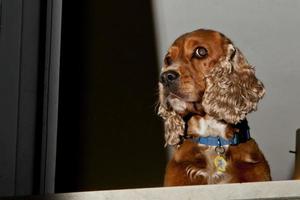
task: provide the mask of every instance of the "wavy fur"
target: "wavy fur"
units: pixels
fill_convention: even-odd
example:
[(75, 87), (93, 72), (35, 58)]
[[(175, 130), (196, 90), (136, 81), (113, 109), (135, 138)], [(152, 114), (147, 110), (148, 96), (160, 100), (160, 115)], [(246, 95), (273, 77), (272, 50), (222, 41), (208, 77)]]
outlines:
[(228, 53), (226, 57), (221, 59), (206, 77), (206, 89), (203, 97), (202, 104), (206, 113), (218, 120), (223, 120), (231, 124), (235, 124), (244, 119), (248, 113), (257, 109), (257, 103), (262, 98), (265, 93), (264, 84), (256, 78), (254, 69), (247, 61), (240, 51), (232, 45), (228, 45)]

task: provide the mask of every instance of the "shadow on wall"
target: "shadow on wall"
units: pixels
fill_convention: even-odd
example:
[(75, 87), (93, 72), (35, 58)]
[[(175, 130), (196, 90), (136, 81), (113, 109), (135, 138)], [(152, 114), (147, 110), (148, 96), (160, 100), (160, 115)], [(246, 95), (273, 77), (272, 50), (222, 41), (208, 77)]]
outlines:
[(112, 1), (82, 0), (75, 4), (67, 1), (63, 1), (62, 44), (58, 136), (56, 187), (56, 192), (65, 192), (90, 190), (159, 186), (162, 186), (166, 157), (163, 142), (162, 125), (155, 113), (155, 106), (157, 99), (157, 82), (158, 72), (153, 22), (150, 1), (144, 1), (134, 0), (129, 3), (125, 1), (116, 2)]

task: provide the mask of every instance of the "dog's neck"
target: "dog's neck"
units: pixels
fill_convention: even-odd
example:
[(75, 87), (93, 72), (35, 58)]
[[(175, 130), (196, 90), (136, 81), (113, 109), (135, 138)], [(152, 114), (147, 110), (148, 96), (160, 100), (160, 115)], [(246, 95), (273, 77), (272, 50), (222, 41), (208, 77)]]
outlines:
[(229, 139), (232, 138), (235, 130), (233, 126), (233, 125), (217, 120), (212, 117), (208, 115), (202, 116), (204, 117), (197, 115), (193, 115), (187, 122), (187, 135), (194, 137), (210, 137), (208, 136), (216, 137), (220, 137), (225, 139)]
[(203, 117), (195, 115), (190, 118), (187, 125), (187, 135), (195, 139), (196, 138), (195, 142), (212, 146), (233, 145), (238, 145), (238, 144), (246, 142), (251, 139), (250, 134), (249, 127), (246, 119), (235, 125), (225, 123), (225, 122), (217, 120), (210, 116), (206, 115)]
[(240, 132), (243, 133), (242, 136), (247, 138), (247, 134), (243, 131), (249, 131), (249, 127), (248, 127), (246, 119), (240, 123), (236, 125), (227, 123), (224, 121), (215, 119), (215, 118), (205, 113), (201, 105), (201, 102), (185, 102), (180, 99), (176, 98), (172, 98), (168, 98), (168, 102), (175, 112), (179, 114), (183, 119), (186, 125), (185, 134), (187, 138), (214, 137), (219, 137), (228, 140), (234, 138), (236, 134)]

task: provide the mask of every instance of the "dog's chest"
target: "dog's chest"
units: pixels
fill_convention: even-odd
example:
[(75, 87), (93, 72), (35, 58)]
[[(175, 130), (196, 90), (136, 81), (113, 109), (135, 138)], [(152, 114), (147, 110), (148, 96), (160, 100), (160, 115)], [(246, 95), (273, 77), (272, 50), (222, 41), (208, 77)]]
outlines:
[[(203, 184), (218, 184), (227, 183), (231, 180), (231, 176), (228, 169), (229, 169), (231, 165), (230, 161), (226, 159), (225, 154), (223, 155), (217, 154), (215, 150), (215, 147), (207, 147), (209, 148), (202, 152), (205, 158), (205, 163), (206, 163), (205, 167), (201, 167), (200, 168), (199, 163), (193, 163), (191, 164), (186, 167), (186, 173), (189, 178), (191, 182), (199, 182), (199, 181)], [(227, 150), (227, 147), (225, 147), (225, 150)]]
[[(194, 163), (186, 167), (186, 172), (192, 183), (197, 180), (205, 184), (212, 184), (225, 183), (229, 181), (231, 177), (228, 171), (230, 165), (230, 161), (226, 157), (226, 153), (228, 149), (228, 145), (218, 146), (219, 143), (214, 145), (208, 144), (198, 143), (198, 151), (201, 156), (201, 159)], [(220, 137), (225, 138), (226, 134), (227, 126), (226, 124), (218, 121), (209, 116), (203, 117), (196, 117), (192, 118), (189, 122), (188, 133), (194, 134), (200, 137)]]

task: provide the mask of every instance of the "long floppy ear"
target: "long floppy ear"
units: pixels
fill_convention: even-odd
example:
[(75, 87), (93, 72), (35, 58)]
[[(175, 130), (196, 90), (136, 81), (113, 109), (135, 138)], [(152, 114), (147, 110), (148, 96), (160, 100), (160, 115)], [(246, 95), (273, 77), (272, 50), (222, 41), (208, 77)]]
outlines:
[(185, 124), (181, 116), (174, 111), (168, 104), (166, 99), (165, 98), (164, 91), (162, 86), (159, 82), (159, 91), (160, 95), (159, 100), (160, 102), (158, 110), (158, 115), (163, 118), (164, 122), (165, 136), (165, 142), (166, 140), (165, 146), (170, 145), (176, 145), (180, 143), (181, 141), (180, 136), (184, 136), (184, 132)]
[(247, 114), (254, 110), (256, 110), (258, 101), (263, 97), (265, 90), (262, 82), (255, 77), (255, 70), (247, 61), (241, 52), (230, 43), (227, 48), (227, 53), (225, 57), (221, 58), (219, 62), (213, 68), (206, 78), (206, 89), (203, 98), (202, 105), (206, 113), (214, 117), (219, 120), (223, 120), (232, 124), (236, 124), (245, 118)]

